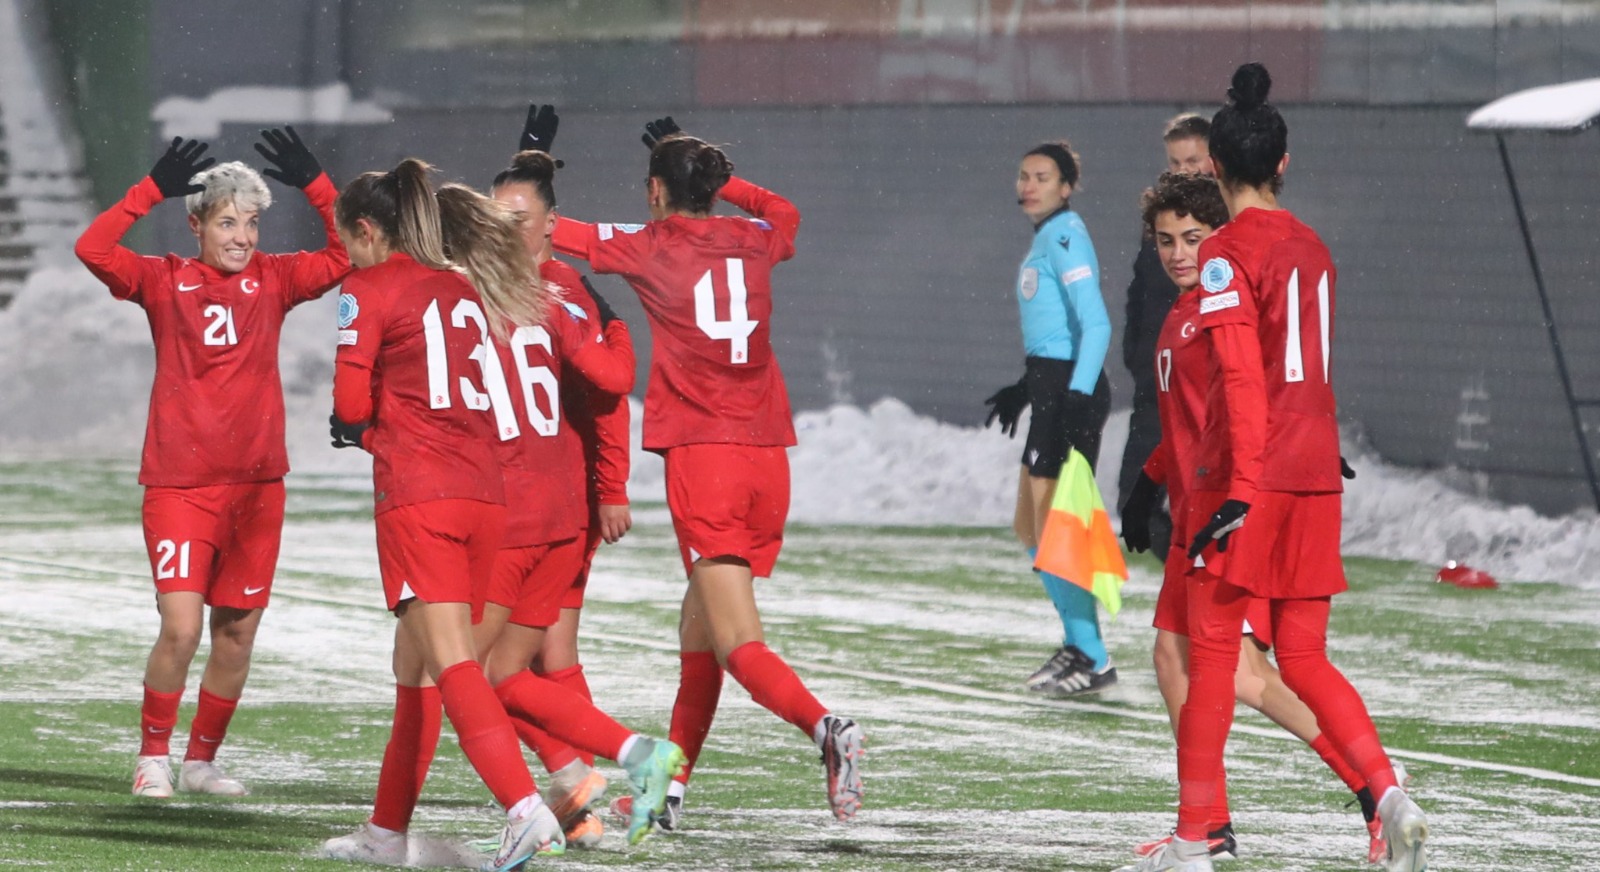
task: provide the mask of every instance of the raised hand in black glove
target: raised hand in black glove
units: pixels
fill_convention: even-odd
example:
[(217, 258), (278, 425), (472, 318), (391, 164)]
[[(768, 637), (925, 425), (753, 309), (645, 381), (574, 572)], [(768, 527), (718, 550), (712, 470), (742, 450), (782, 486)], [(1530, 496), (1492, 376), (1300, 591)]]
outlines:
[(180, 197), (204, 191), (204, 186), (190, 183), (193, 176), (216, 163), (214, 158), (200, 159), (209, 146), (197, 140), (186, 140), (175, 136), (167, 150), (150, 171), (149, 175), (165, 198)]
[(370, 427), (366, 424), (348, 424), (339, 419), (335, 413), (329, 416), (331, 444), (334, 449), (350, 448), (364, 448), (363, 441), (364, 434)]
[(319, 162), (301, 140), (291, 125), (280, 129), (263, 129), (261, 135), (266, 144), (258, 143), (253, 147), (269, 162), (276, 167), (263, 169), (263, 174), (289, 186), (304, 189), (323, 173)]
[[(559, 126), (559, 118), (552, 104), (530, 104), (527, 117), (519, 141), (519, 151), (536, 150), (551, 154), (555, 137)], [(564, 161), (558, 159), (554, 162), (558, 169), (564, 167)]]
[(1013, 439), (1016, 433), (1021, 413), (1027, 408), (1030, 402), (1026, 382), (1026, 375), (1016, 383), (1003, 387), (984, 401), (990, 409), (984, 424), (986, 428), (990, 426), (998, 419), (1001, 425), (1001, 432)]
[(618, 315), (605, 298), (597, 292), (587, 277), (581, 277), (580, 281), (595, 303), (599, 315), (600, 325), (602, 330), (611, 323), (619, 319)]
[(1344, 479), (1349, 480), (1356, 478), (1356, 473), (1343, 456), (1340, 456), (1340, 469), (1341, 475)]
[(645, 127), (646, 132), (642, 137), (642, 141), (646, 147), (653, 150), (657, 143), (670, 136), (683, 132), (670, 115), (647, 123)]
[(1205, 547), (1215, 539), (1218, 552), (1226, 552), (1228, 538), (1232, 532), (1242, 527), (1250, 505), (1242, 501), (1230, 499), (1225, 501), (1207, 523), (1194, 537), (1188, 551), (1188, 556), (1192, 559), (1200, 556)]
[(1122, 538), (1131, 552), (1146, 552), (1153, 546), (1150, 522), (1159, 493), (1159, 485), (1142, 470), (1119, 511), (1122, 525)]

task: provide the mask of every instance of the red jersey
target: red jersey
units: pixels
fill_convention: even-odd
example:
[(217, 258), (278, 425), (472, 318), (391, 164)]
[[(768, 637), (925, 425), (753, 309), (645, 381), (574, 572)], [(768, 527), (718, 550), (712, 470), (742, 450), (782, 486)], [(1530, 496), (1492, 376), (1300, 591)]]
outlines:
[[(601, 505), (628, 505), (627, 483), (630, 470), (630, 409), (626, 390), (620, 393), (607, 393), (579, 378), (563, 384), (561, 399), (563, 408), (582, 445), (587, 474), (585, 492), (591, 511)], [(551, 259), (540, 265), (540, 277), (548, 284), (555, 286), (566, 300), (579, 306), (593, 323), (599, 324), (599, 312), (578, 271), (564, 262)], [(607, 346), (633, 360), (634, 352), (630, 335), (625, 330), (605, 340)]]
[(425, 267), (398, 251), (381, 264), (355, 271), (345, 280), (339, 302), (339, 345), (336, 359), (335, 412), (347, 423), (372, 422), (363, 444), (373, 455), (376, 512), (433, 500), (467, 499), (499, 504), (505, 502), (496, 441), (514, 439), (521, 433), (501, 364), (478, 293), (461, 273)]
[(130, 189), (121, 201), (96, 218), (74, 246), (77, 256), (117, 299), (132, 301), (145, 310), (157, 356), (139, 480), (145, 486), (198, 487), (282, 479), (289, 469), (285, 441), (285, 411), (278, 361), (280, 333), (285, 314), (296, 305), (320, 297), (349, 271), (349, 260), (335, 229), (333, 205), (338, 192), (324, 174), (304, 190), (325, 223), (327, 246), (315, 253), (269, 254), (256, 251), (240, 273), (224, 273), (194, 258), (141, 256), (118, 243), (127, 230), (164, 198), (149, 177)]
[[(501, 366), (510, 384), (512, 403), (522, 432), (519, 438), (499, 443), (508, 508), (502, 548), (524, 547), (559, 541), (584, 534), (588, 521), (583, 447), (575, 430), (563, 421), (563, 393), (579, 372), (596, 388), (613, 396), (626, 393), (633, 386), (635, 362), (629, 342), (624, 341), (625, 354), (610, 347), (593, 320), (577, 304), (556, 302), (540, 326), (519, 326), (500, 349)], [(613, 320), (606, 333), (626, 339), (626, 325)]]
[(1200, 329), (1199, 309), (1202, 293), (1188, 292), (1179, 295), (1169, 310), (1158, 336), (1154, 370), (1158, 390), (1157, 399), (1162, 439), (1145, 466), (1146, 475), (1167, 486), (1175, 527), (1172, 538), (1174, 542), (1186, 542), (1188, 537), (1182, 525), (1187, 509), (1187, 498), (1197, 466), (1196, 457), (1205, 434), (1207, 395), (1216, 378), (1216, 365), (1206, 333)]
[(1257, 490), (1308, 493), (1341, 492), (1336, 404), (1331, 385), (1330, 354), (1333, 331), (1336, 273), (1327, 248), (1316, 234), (1287, 211), (1252, 208), (1239, 214), (1201, 244), (1200, 324), (1209, 334), (1221, 374), (1208, 405), (1206, 438), (1199, 454), (1195, 482), (1199, 490), (1226, 491), (1230, 498), (1251, 502)]
[(795, 444), (791, 410), (782, 376), (770, 342), (771, 295), (770, 276), (772, 266), (793, 256), (800, 214), (788, 200), (740, 179), (731, 179), (718, 196), (755, 216), (755, 220), (719, 216), (697, 219), (675, 216), (643, 225), (587, 224), (561, 218), (552, 239), (558, 251), (586, 258), (596, 272), (621, 274), (637, 292), (652, 326), (651, 373), (645, 401), (644, 448), (659, 452), (680, 444), (727, 443), (754, 446), (790, 446)]

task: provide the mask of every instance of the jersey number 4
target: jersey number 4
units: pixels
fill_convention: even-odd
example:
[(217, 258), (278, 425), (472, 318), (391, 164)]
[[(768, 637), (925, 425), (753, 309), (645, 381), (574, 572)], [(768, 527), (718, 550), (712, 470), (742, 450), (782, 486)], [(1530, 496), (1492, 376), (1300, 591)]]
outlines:
[[(520, 435), (499, 358), (491, 343), (487, 321), (479, 304), (471, 299), (460, 299), (452, 309), (450, 320), (452, 328), (467, 329), (470, 324), (475, 326), (477, 343), (469, 357), (477, 365), (483, 386), (480, 390), (466, 374), (456, 378), (456, 385), (464, 405), (471, 410), (493, 410), (499, 440), (506, 441)], [(438, 410), (452, 408), (451, 384), (444, 326), (437, 300), (432, 300), (424, 313), (423, 320), (427, 362), (430, 408)]]
[(696, 324), (712, 340), (725, 340), (730, 342), (730, 364), (741, 365), (747, 363), (749, 358), (748, 338), (760, 323), (749, 318), (747, 304), (748, 293), (745, 282), (744, 263), (738, 258), (725, 258), (728, 298), (728, 320), (718, 319), (714, 269), (707, 270), (694, 286)]

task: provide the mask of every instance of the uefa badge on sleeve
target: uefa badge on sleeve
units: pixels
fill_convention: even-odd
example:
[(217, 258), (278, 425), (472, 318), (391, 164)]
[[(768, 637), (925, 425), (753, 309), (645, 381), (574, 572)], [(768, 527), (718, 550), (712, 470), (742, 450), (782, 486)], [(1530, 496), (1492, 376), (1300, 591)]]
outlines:
[(1227, 289), (1234, 277), (1234, 271), (1228, 261), (1220, 257), (1214, 257), (1205, 263), (1201, 271), (1201, 284), (1208, 293), (1219, 293)]
[(338, 329), (348, 329), (355, 321), (359, 313), (359, 306), (355, 297), (348, 293), (341, 293), (338, 302)]

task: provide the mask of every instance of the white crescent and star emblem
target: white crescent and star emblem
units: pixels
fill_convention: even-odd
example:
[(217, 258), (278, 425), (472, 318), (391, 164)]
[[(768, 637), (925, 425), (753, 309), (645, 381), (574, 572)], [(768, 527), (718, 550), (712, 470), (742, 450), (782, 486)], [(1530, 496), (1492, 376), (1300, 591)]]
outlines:
[(259, 288), (259, 281), (248, 278), (242, 278), (240, 284), (240, 288), (243, 293), (248, 294), (254, 294)]
[(1195, 335), (1196, 329), (1193, 322), (1185, 322), (1180, 330), (1180, 336), (1186, 339)]

